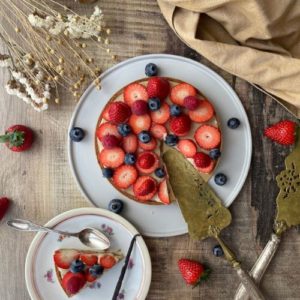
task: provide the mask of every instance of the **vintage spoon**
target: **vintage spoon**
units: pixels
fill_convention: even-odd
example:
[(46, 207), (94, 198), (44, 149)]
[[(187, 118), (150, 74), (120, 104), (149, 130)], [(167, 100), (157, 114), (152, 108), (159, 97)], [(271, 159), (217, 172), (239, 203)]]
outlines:
[(52, 232), (66, 236), (78, 238), (83, 244), (89, 247), (94, 248), (101, 250), (109, 249), (110, 245), (110, 241), (100, 230), (93, 228), (85, 228), (79, 232), (75, 233), (66, 232), (35, 224), (27, 220), (14, 219), (7, 221), (7, 225), (15, 229), (23, 231), (39, 231)]

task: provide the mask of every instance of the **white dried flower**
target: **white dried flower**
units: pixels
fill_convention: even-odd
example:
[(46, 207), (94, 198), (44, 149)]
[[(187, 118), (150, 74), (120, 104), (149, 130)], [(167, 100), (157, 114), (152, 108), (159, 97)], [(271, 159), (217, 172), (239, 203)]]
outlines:
[(11, 59), (9, 55), (4, 54), (0, 54), (0, 67), (9, 67), (11, 64)]

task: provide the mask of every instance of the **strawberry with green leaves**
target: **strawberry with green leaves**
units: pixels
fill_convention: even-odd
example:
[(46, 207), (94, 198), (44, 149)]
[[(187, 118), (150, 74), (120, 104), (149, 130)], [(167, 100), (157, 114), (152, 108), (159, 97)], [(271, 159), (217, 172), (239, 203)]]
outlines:
[(31, 147), (33, 140), (33, 133), (31, 129), (23, 125), (15, 125), (10, 127), (6, 130), (5, 134), (0, 136), (0, 143), (5, 143), (8, 148), (12, 151), (17, 152), (22, 152), (27, 150)]

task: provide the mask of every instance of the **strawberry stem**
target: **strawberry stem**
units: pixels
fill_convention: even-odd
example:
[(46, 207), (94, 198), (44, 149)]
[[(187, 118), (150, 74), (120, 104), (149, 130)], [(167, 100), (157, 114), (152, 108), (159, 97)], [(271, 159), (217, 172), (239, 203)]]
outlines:
[(15, 130), (17, 131), (9, 132), (1, 136), (0, 137), (0, 143), (9, 143), (7, 144), (11, 147), (17, 147), (21, 146), (24, 142), (25, 136), (24, 132)]

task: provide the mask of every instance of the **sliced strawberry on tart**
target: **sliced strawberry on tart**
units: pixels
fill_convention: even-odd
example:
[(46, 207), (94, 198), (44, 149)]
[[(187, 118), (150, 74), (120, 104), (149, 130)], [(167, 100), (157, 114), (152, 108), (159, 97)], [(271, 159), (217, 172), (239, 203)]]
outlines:
[(54, 252), (53, 257), (56, 272), (59, 283), (68, 297), (70, 297), (78, 293), (87, 286), (89, 282), (93, 282), (102, 276), (106, 272), (123, 259), (123, 254), (119, 251), (115, 252), (103, 251), (91, 251), (72, 249), (59, 249)]

